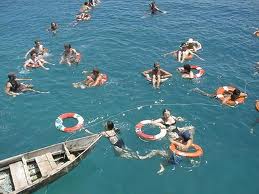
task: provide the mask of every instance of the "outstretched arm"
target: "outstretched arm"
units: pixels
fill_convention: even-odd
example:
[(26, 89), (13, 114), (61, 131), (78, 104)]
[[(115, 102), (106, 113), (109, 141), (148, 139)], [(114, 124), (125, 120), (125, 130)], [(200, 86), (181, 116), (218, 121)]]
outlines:
[(172, 74), (162, 69), (160, 69), (160, 70), (163, 75), (161, 75), (162, 80), (163, 78), (167, 78), (172, 77)]
[(152, 69), (148, 69), (150, 70), (147, 70), (143, 72), (142, 73), (143, 76), (148, 77), (146, 76), (152, 72)]

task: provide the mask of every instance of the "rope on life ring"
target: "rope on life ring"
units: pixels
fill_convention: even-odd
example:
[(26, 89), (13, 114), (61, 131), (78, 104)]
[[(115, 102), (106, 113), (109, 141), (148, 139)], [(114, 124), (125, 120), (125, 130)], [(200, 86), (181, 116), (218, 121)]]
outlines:
[(152, 124), (152, 121), (150, 120), (144, 120), (140, 122), (135, 126), (135, 131), (138, 137), (142, 138), (141, 139), (153, 141), (162, 139), (165, 135), (166, 135), (167, 131), (166, 129), (160, 129), (160, 133), (155, 135), (153, 135), (145, 134), (142, 130), (143, 126), (148, 124)]
[(192, 144), (190, 147), (196, 150), (194, 151), (196, 152), (189, 152), (181, 151), (177, 149), (177, 145), (175, 143), (171, 143), (170, 148), (170, 150), (176, 154), (177, 155), (190, 158), (194, 158), (199, 157), (203, 155), (203, 151), (201, 147), (200, 146), (196, 144)]
[[(61, 115), (56, 119), (55, 124), (56, 128), (62, 131), (67, 132), (73, 132), (78, 130), (82, 128), (84, 124), (84, 120), (83, 117), (78, 114), (74, 113), (65, 113)], [(63, 124), (63, 120), (69, 118), (73, 118), (77, 120), (78, 122), (75, 126), (71, 127), (65, 127)]]
[[(222, 101), (226, 100), (225, 99), (224, 93), (225, 94), (229, 92), (233, 92), (236, 88), (235, 87), (227, 86), (222, 86), (224, 87), (219, 87), (216, 92), (216, 97)], [(244, 103), (245, 102), (245, 98), (247, 97), (241, 97), (237, 98), (234, 102), (233, 100), (229, 100), (226, 102), (228, 105), (233, 106)]]
[[(193, 78), (199, 78), (205, 74), (205, 70), (198, 66), (192, 65), (191, 64), (191, 69), (197, 70), (198, 72), (196, 75), (195, 73)], [(184, 68), (183, 67), (179, 67), (178, 69), (180, 72), (184, 71)]]

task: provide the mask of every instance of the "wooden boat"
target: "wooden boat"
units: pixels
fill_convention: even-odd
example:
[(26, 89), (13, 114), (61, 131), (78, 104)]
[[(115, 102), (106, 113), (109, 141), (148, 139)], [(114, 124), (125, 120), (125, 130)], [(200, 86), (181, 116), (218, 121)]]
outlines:
[(33, 151), (22, 154), (6, 159), (0, 161), (0, 194), (5, 194), (26, 193), (30, 193), (38, 188), (51, 182), (64, 175), (65, 174), (79, 163), (94, 146), (101, 136), (102, 135), (96, 134), (94, 135), (88, 136), (56, 144)]

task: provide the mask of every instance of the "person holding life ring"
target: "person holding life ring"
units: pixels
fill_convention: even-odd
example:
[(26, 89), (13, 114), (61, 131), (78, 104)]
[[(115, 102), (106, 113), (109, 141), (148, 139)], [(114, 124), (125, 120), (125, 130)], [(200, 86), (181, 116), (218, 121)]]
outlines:
[(186, 44), (184, 43), (182, 43), (179, 50), (170, 52), (165, 54), (164, 55), (165, 58), (167, 55), (174, 55), (172, 56), (176, 57), (177, 61), (181, 63), (182, 63), (186, 60), (191, 60), (193, 57), (194, 53), (189, 49), (188, 48)]
[(49, 51), (47, 50), (49, 49), (45, 48), (44, 47), (39, 40), (35, 40), (35, 46), (33, 47), (26, 53), (24, 58), (26, 59), (28, 56), (32, 51), (35, 52), (37, 57), (39, 58), (43, 58), (44, 54), (45, 54)]
[(222, 86), (224, 87), (219, 87), (214, 94), (210, 94), (203, 91), (198, 88), (196, 88), (192, 91), (195, 91), (201, 94), (209, 97), (216, 98), (222, 101), (222, 104), (233, 107), (234, 106), (244, 103), (248, 95), (245, 93), (240, 91), (238, 88), (230, 86)]
[(73, 64), (78, 64), (80, 62), (81, 58), (81, 57), (80, 53), (75, 50), (75, 49), (71, 47), (71, 44), (65, 44), (64, 47), (65, 50), (64, 50), (63, 54), (59, 63), (62, 64), (68, 64), (70, 66)]
[(161, 68), (160, 69), (160, 65), (157, 61), (155, 64), (154, 62), (154, 68), (152, 69), (147, 70), (143, 72), (142, 71), (143, 76), (145, 76), (148, 81), (152, 81), (153, 87), (155, 88), (159, 88), (161, 83), (161, 82), (165, 81), (170, 77), (172, 77), (172, 74), (168, 72)]
[(31, 51), (30, 56), (31, 54), (31, 58), (26, 61), (25, 62), (23, 66), (24, 66), (24, 69), (33, 68), (42, 68), (46, 70), (49, 70), (49, 68), (47, 68), (43, 65), (49, 62), (46, 61), (42, 58), (38, 58), (36, 53), (33, 49), (33, 51)]
[(73, 83), (73, 85), (75, 88), (79, 88), (79, 87), (83, 89), (93, 87), (102, 85), (107, 82), (108, 79), (106, 74), (99, 73), (101, 72), (96, 68), (94, 68), (91, 74), (86, 77), (86, 80), (82, 81), (83, 82)]
[[(200, 67), (188, 64), (185, 64), (184, 66), (177, 69), (182, 75), (182, 78), (191, 79), (195, 78), (199, 78), (206, 72)], [(191, 71), (192, 69), (200, 71), (196, 74), (195, 74)]]

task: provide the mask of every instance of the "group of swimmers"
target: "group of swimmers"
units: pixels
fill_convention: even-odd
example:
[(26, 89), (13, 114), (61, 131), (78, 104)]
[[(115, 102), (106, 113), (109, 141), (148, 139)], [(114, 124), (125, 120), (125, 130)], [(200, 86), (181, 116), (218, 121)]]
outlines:
[(90, 0), (85, 2), (84, 2), (79, 11), (79, 14), (76, 15), (76, 22), (82, 21), (86, 21), (91, 19), (91, 16), (89, 12), (92, 8), (99, 4), (101, 2), (98, 0)]

